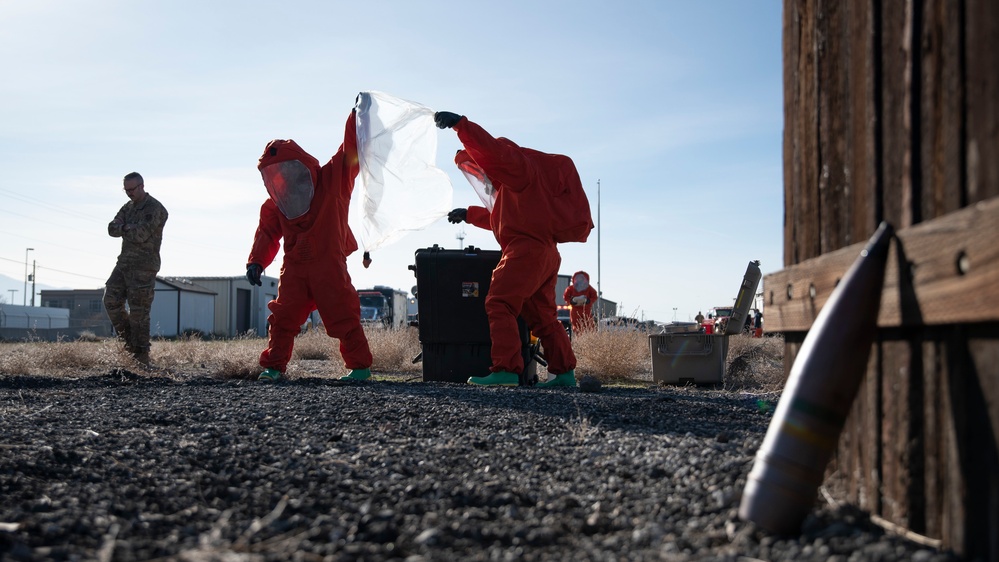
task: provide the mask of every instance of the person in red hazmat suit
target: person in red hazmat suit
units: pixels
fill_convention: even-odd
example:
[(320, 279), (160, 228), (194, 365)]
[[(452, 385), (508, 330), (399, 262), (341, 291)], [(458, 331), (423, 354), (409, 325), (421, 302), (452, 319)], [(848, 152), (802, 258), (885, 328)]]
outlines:
[(591, 329), (595, 326), (592, 310), (593, 303), (597, 301), (598, 296), (596, 291), (589, 283), (589, 275), (584, 271), (578, 271), (573, 274), (572, 281), (563, 294), (563, 299), (570, 307), (570, 320), (573, 332), (577, 333)]
[(359, 171), (354, 111), (347, 120), (343, 144), (324, 166), (292, 140), (271, 140), (257, 164), (269, 197), (261, 206), (259, 222), (248, 261), (246, 275), (251, 284), (261, 285), (261, 272), (274, 261), (282, 237), (284, 241), (284, 259), (280, 274), (277, 298), (270, 303), (268, 346), (260, 355), (260, 365), (265, 368), (257, 380), (276, 381), (280, 379), (290, 361), (295, 337), (310, 313), (318, 309), (328, 336), (339, 339), (339, 348), (349, 373), (340, 380), (364, 380), (370, 377), (372, 355), (360, 321), (360, 302), (347, 270), (346, 258), (359, 247), (348, 225), (348, 208), (356, 176)]
[(476, 206), (451, 211), (447, 217), (452, 224), (464, 221), (493, 232), (501, 248), (501, 259), (492, 274), (490, 287), (485, 302), (491, 338), (491, 373), (484, 377), (469, 377), (468, 384), (516, 386), (524, 367), (517, 318), (522, 316), (543, 345), (549, 371), (556, 376), (537, 385), (541, 387), (576, 386), (575, 372), (576, 360), (567, 334), (558, 320), (554, 294), (561, 259), (549, 225), (551, 220), (541, 204), (541, 190), (546, 188), (545, 182), (553, 182), (570, 167), (572, 174), (578, 175), (569, 157), (548, 154), (520, 147), (508, 139), (496, 138), (463, 116), (448, 112), (436, 112), (434, 121), (439, 128), (453, 128), (464, 147), (456, 156), (455, 161), (463, 172), (486, 185), (492, 197), (492, 210)]

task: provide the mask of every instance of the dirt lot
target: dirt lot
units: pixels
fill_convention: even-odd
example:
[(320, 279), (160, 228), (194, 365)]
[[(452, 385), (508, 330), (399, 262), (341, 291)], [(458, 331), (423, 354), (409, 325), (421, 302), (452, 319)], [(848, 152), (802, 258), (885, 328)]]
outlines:
[(818, 504), (799, 536), (772, 537), (737, 519), (736, 511), (745, 480), (770, 419), (778, 394), (633, 385), (605, 385), (602, 391), (474, 388), (456, 384), (420, 382), (411, 372), (359, 384), (307, 376), (274, 385), (200, 374), (135, 373), (116, 368), (82, 376), (0, 375), (0, 451), (0, 558), (12, 560), (603, 560), (951, 560), (956, 558), (884, 532), (863, 514)]

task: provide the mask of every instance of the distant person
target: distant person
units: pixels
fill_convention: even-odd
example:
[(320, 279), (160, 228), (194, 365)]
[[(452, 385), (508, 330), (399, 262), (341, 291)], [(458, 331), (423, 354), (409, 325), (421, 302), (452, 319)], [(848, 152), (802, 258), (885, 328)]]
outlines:
[(596, 290), (589, 283), (589, 275), (584, 271), (578, 271), (573, 274), (571, 282), (563, 292), (563, 299), (570, 307), (570, 321), (573, 333), (581, 333), (595, 328), (595, 323), (592, 308), (598, 297)]
[[(577, 387), (574, 370), (576, 361), (568, 336), (558, 319), (554, 295), (561, 258), (556, 245), (558, 241), (568, 241), (567, 237), (584, 240), (593, 226), (584, 193), (582, 203), (572, 198), (583, 193), (578, 174), (571, 159), (566, 156), (549, 154), (521, 147), (506, 138), (496, 138), (463, 116), (448, 112), (436, 112), (435, 121), (439, 128), (453, 128), (464, 147), (454, 159), (462, 171), (489, 187), (491, 209), (480, 207), (453, 209), (447, 219), (453, 223), (466, 222), (492, 231), (501, 248), (501, 258), (493, 273), (485, 304), (491, 339), (491, 373), (484, 377), (470, 377), (467, 382), (478, 385), (518, 385), (524, 364), (517, 318), (521, 315), (541, 342), (553, 379), (538, 383), (540, 387)], [(551, 202), (560, 195), (586, 209), (567, 209), (588, 223), (569, 233), (569, 225), (553, 216), (558, 211)]]
[(261, 205), (259, 223), (247, 264), (246, 275), (251, 284), (260, 285), (262, 271), (273, 262), (283, 237), (284, 257), (276, 299), (268, 303), (269, 314), (268, 347), (261, 353), (259, 363), (264, 369), (257, 378), (262, 381), (279, 381), (291, 358), (295, 336), (312, 311), (317, 309), (328, 335), (339, 340), (339, 348), (349, 373), (339, 380), (367, 380), (371, 375), (372, 355), (360, 321), (360, 302), (347, 270), (347, 256), (359, 248), (348, 224), (348, 208), (359, 166), (357, 147), (355, 114), (353, 110), (347, 120), (343, 144), (324, 166), (292, 140), (271, 140), (257, 163), (269, 198)]
[(702, 324), (705, 318), (700, 310), (695, 317), (695, 322), (698, 324)]
[(103, 301), (107, 313), (117, 335), (124, 343), (124, 347), (139, 363), (150, 365), (150, 311), (154, 296), (156, 277), (161, 265), (160, 252), (163, 229), (169, 214), (162, 204), (144, 190), (144, 180), (138, 172), (132, 172), (123, 177), (123, 188), (130, 201), (123, 205), (108, 226), (109, 236), (122, 238), (121, 251), (111, 275), (107, 280)]

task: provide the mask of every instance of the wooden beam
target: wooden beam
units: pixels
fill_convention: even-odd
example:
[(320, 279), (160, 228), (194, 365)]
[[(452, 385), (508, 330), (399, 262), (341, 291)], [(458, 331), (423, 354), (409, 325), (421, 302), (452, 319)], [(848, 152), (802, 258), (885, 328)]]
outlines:
[[(999, 321), (999, 196), (899, 231), (889, 258), (878, 321), (879, 328), (906, 327)], [(839, 281), (858, 257), (866, 241), (811, 259), (764, 277), (765, 326), (766, 332), (786, 332), (807, 331)]]

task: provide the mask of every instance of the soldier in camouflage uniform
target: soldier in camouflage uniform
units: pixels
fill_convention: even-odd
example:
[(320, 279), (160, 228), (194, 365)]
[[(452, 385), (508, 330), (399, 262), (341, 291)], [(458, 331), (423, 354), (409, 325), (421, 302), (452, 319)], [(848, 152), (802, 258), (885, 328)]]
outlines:
[(135, 171), (125, 176), (123, 182), (124, 189), (130, 201), (121, 207), (114, 219), (108, 226), (109, 236), (122, 238), (122, 248), (115, 267), (107, 282), (103, 302), (116, 333), (124, 341), (125, 347), (142, 364), (149, 364), (150, 336), (150, 310), (154, 295), (155, 279), (160, 267), (160, 250), (163, 228), (168, 217), (168, 213), (161, 203), (145, 192), (142, 176)]

